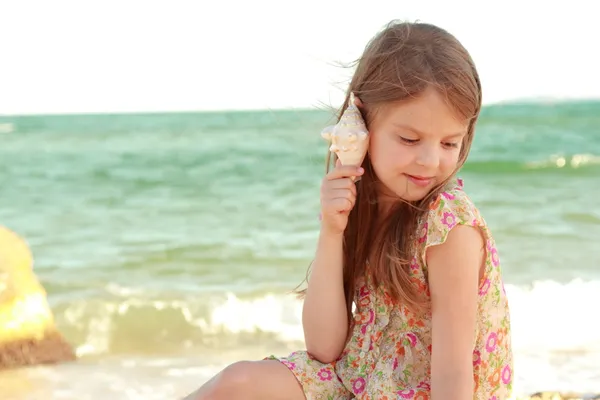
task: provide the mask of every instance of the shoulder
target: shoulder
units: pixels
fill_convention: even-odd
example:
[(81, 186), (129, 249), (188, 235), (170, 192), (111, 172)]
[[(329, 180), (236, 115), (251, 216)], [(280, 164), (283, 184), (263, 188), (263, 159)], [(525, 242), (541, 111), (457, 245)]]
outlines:
[(420, 236), (420, 242), (427, 247), (444, 243), (448, 240), (448, 235), (458, 226), (485, 227), (485, 222), (478, 209), (474, 203), (464, 190), (464, 184), (460, 178), (450, 182), (443, 191), (432, 200), (423, 223)]

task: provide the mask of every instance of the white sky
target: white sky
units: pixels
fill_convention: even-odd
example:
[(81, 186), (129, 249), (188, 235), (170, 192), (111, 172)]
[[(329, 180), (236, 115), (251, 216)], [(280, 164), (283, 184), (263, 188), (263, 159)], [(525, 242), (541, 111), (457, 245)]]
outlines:
[(110, 0), (86, 1), (0, 0), (0, 114), (104, 112), (310, 107), (319, 106), (321, 102), (337, 105), (341, 98), (335, 82), (346, 82), (348, 72), (329, 65), (336, 61), (350, 61), (359, 56), (367, 41), (386, 23), (395, 18), (437, 23), (455, 34), (472, 54), (482, 77), (485, 103), (524, 98), (600, 98), (600, 30), (598, 20), (600, 6), (588, 0), (558, 1), (554, 3), (531, 0), (492, 2), (461, 0), (448, 1), (310, 0), (293, 2), (260, 0), (250, 1), (169, 0), (159, 1)]

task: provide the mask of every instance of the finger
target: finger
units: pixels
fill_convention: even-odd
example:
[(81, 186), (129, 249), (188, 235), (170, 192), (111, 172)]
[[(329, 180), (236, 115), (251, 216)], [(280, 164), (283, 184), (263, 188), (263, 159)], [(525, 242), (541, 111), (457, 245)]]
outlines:
[(353, 207), (356, 201), (356, 196), (346, 189), (338, 189), (340, 190), (335, 190), (330, 193), (325, 199), (324, 203), (329, 204), (337, 204), (337, 200), (342, 199), (349, 201), (351, 206)]
[(326, 177), (329, 180), (358, 176), (361, 176), (365, 171), (360, 167), (349, 165), (342, 165), (338, 166), (327, 174)]
[(334, 211), (337, 212), (346, 212), (351, 210), (354, 206), (354, 200), (353, 202), (350, 198), (344, 197), (340, 197), (338, 198), (334, 198), (331, 202)]
[(338, 198), (346, 198), (351, 199), (354, 201), (356, 198), (356, 196), (351, 190), (344, 188), (340, 189), (331, 189), (327, 191), (324, 195), (325, 198), (333, 199)]
[(345, 189), (350, 190), (355, 196), (356, 194), (356, 185), (352, 179), (350, 178), (341, 178), (339, 179), (330, 181), (326, 188), (331, 189)]
[(337, 208), (338, 206), (338, 200), (343, 199), (347, 200), (350, 204), (352, 208), (356, 202), (356, 197), (350, 192), (346, 190), (342, 191), (329, 193), (323, 196), (321, 200), (322, 208), (323, 210), (332, 211), (341, 211)]

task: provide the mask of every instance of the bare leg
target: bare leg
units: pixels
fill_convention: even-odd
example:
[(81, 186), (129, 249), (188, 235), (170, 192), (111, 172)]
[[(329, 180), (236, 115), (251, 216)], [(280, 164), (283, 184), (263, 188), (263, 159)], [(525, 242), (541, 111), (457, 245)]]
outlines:
[(302, 388), (293, 373), (283, 364), (275, 360), (264, 360), (260, 361), (241, 361), (230, 365), (206, 383), (198, 390), (184, 398), (183, 400), (219, 400), (223, 399), (232, 400), (306, 400), (305, 396)]

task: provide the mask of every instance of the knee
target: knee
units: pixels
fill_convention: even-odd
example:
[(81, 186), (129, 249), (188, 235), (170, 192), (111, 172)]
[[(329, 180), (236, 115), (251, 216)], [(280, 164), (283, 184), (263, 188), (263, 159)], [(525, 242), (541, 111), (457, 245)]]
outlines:
[(216, 380), (211, 398), (216, 400), (227, 399), (234, 399), (243, 394), (248, 392), (251, 387), (253, 379), (252, 376), (252, 361), (239, 361), (228, 366), (220, 372)]
[(252, 361), (240, 361), (227, 366), (221, 373), (221, 380), (225, 386), (226, 385), (233, 387), (240, 387), (249, 385), (252, 380)]

